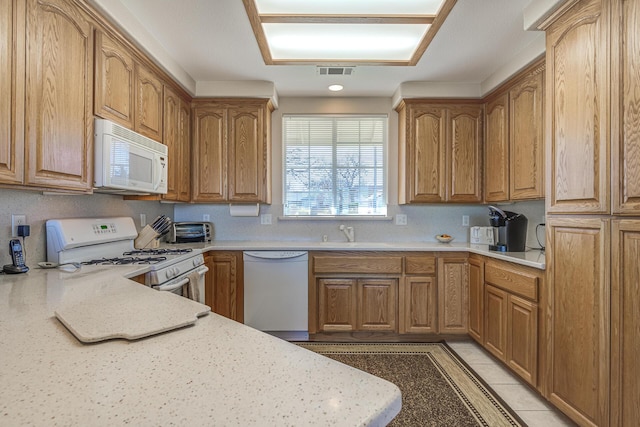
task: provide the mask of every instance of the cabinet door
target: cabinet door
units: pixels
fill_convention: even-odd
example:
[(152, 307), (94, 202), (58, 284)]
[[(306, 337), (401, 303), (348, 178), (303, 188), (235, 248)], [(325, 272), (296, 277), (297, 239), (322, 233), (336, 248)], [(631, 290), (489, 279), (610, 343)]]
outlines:
[(181, 162), (176, 176), (177, 184), (178, 200), (184, 202), (190, 201), (191, 197), (191, 173), (192, 169), (191, 164), (191, 113), (190, 104), (181, 98), (178, 108), (178, 139), (180, 162)]
[(538, 199), (544, 197), (544, 159), (543, 96), (543, 69), (537, 69), (522, 82), (513, 87), (509, 92), (510, 112), (509, 124), (510, 156), (510, 200)]
[(93, 29), (87, 18), (73, 3), (63, 0), (42, 0), (27, 2), (27, 33), (25, 129), (27, 149), (25, 156), (27, 175), (26, 183), (35, 186), (79, 190), (91, 190), (93, 180)]
[(356, 328), (356, 315), (357, 281), (354, 279), (317, 279), (318, 303), (318, 328), (320, 332), (341, 331), (354, 331)]
[(95, 87), (94, 110), (95, 115), (114, 121), (130, 129), (134, 128), (134, 60), (131, 54), (119, 43), (101, 31), (97, 31), (95, 35)]
[(466, 258), (440, 258), (438, 261), (438, 302), (439, 333), (468, 333), (468, 267)]
[(509, 103), (508, 92), (486, 104), (485, 135), (485, 201), (490, 202), (509, 201), (509, 138), (508, 107)]
[(397, 332), (396, 322), (398, 301), (397, 296), (398, 292), (398, 283), (397, 279), (358, 279), (358, 286), (357, 311), (357, 330), (366, 331), (380, 331)]
[(484, 345), (487, 350), (499, 359), (506, 360), (507, 342), (506, 344), (507, 334), (507, 293), (500, 289), (487, 284), (485, 287), (485, 300), (484, 304), (485, 308), (485, 316)]
[(606, 425), (608, 421), (610, 324), (609, 319), (610, 296), (609, 291), (609, 220), (593, 218), (565, 218), (550, 217), (547, 221), (547, 243), (548, 313), (550, 325), (548, 333), (547, 358), (549, 400), (566, 414), (582, 425)]
[(409, 198), (409, 203), (425, 203), (444, 202), (446, 198), (446, 175), (445, 171), (446, 127), (445, 121), (446, 117), (445, 110), (441, 107), (426, 107), (410, 106), (409, 111), (407, 144), (406, 148), (407, 154), (407, 167), (409, 171), (407, 174)]
[(163, 85), (158, 77), (143, 65), (137, 64), (135, 78), (135, 130), (144, 135), (159, 142), (163, 142)]
[(251, 105), (243, 106), (239, 105), (229, 108), (228, 113), (228, 198), (230, 202), (262, 202), (266, 180), (267, 138), (265, 131), (265, 108), (257, 105)]
[(193, 201), (200, 202), (221, 202), (227, 200), (226, 183), (227, 161), (227, 154), (225, 140), (225, 123), (226, 111), (222, 108), (198, 106), (192, 110), (193, 130), (193, 147), (192, 151), (193, 179), (192, 183)]
[(612, 101), (611, 105), (612, 113), (612, 192), (614, 213), (640, 215), (640, 134), (638, 128), (640, 121), (640, 38), (637, 33), (640, 19), (640, 3), (634, 0), (621, 0), (615, 2), (614, 13), (612, 13), (612, 56), (611, 60), (612, 66)]
[(447, 179), (448, 189), (448, 200), (452, 202), (482, 202), (482, 144), (483, 124), (482, 120), (483, 110), (482, 106), (450, 106), (448, 145), (447, 153), (448, 159)]
[(469, 265), (469, 335), (480, 344), (483, 344), (484, 318), (484, 261), (477, 259), (471, 257), (468, 261)]
[(437, 306), (436, 297), (436, 283), (434, 277), (419, 277), (407, 276), (404, 280), (404, 285), (400, 297), (401, 310), (400, 329), (400, 333), (437, 333), (437, 325), (436, 310)]
[(24, 20), (24, 3), (13, 1), (2, 1), (0, 5), (0, 92), (3, 96), (0, 96), (0, 183), (23, 183), (24, 152), (23, 115), (22, 109), (24, 97), (24, 42), (20, 32), (25, 28), (17, 23), (21, 22), (20, 15)]
[(547, 104), (545, 121), (547, 148), (547, 164), (550, 170), (547, 186), (547, 213), (608, 213), (610, 188), (609, 158), (609, 125), (608, 36), (608, 0), (587, 0), (577, 3), (546, 30), (546, 60)]
[(161, 197), (165, 200), (178, 201), (178, 196), (179, 176), (186, 172), (182, 167), (182, 163), (180, 146), (179, 121), (179, 112), (181, 103), (180, 99), (171, 88), (164, 86), (164, 109), (163, 132), (164, 137), (163, 142), (168, 147), (167, 178), (167, 193)]
[(243, 316), (244, 308), (242, 252), (213, 251), (208, 253), (205, 257), (205, 263), (209, 269), (205, 278), (205, 304), (211, 307), (212, 311), (223, 316), (242, 323), (244, 320)]
[(506, 344), (507, 344), (505, 361), (509, 367), (526, 381), (535, 387), (537, 384), (537, 368), (538, 360), (537, 356), (538, 326), (538, 305), (534, 303), (510, 294), (507, 300), (507, 319)]
[(636, 424), (640, 418), (640, 387), (638, 387), (638, 378), (640, 378), (640, 361), (638, 357), (640, 353), (640, 269), (640, 220), (614, 220), (612, 227), (612, 306), (611, 385), (611, 426), (627, 426)]

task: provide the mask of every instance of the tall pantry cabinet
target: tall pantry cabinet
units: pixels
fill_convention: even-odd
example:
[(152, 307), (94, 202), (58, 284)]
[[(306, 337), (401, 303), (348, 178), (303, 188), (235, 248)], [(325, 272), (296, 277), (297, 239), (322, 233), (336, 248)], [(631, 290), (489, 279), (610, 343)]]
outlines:
[(636, 356), (640, 351), (640, 309), (639, 257), (640, 221), (640, 31), (640, 0), (582, 0), (571, 4), (542, 26), (546, 32), (547, 101), (546, 116), (547, 196), (547, 255), (548, 305), (546, 314), (550, 322), (547, 362), (548, 399), (579, 424), (587, 426), (618, 426), (635, 425), (640, 417), (640, 391), (636, 380), (640, 374), (640, 362)]

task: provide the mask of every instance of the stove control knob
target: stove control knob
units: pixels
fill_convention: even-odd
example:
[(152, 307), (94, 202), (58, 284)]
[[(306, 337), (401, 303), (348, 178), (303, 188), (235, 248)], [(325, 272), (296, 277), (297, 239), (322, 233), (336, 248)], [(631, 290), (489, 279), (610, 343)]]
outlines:
[(199, 264), (199, 259), (197, 258), (195, 258), (192, 263), (194, 267), (197, 267)]
[(180, 273), (180, 269), (178, 267), (174, 267), (174, 276), (178, 276)]
[(169, 279), (172, 277), (169, 270), (168, 269), (165, 273), (166, 278)]

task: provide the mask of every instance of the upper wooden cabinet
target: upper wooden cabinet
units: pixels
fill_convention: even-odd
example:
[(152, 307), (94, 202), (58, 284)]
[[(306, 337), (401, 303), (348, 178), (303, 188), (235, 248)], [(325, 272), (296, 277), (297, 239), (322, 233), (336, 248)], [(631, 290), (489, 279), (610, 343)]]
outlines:
[(150, 138), (160, 142), (163, 142), (163, 106), (164, 102), (163, 93), (163, 83), (155, 74), (142, 64), (136, 64), (135, 83), (135, 101), (134, 130)]
[(484, 181), (485, 189), (485, 201), (490, 202), (509, 201), (509, 179), (510, 173), (509, 146), (509, 97), (507, 92), (500, 96), (491, 100), (486, 104), (485, 113), (485, 177)]
[[(547, 213), (610, 213), (609, 124), (609, 57), (608, 53), (609, 1), (599, 0), (586, 0), (579, 2), (567, 12), (563, 14), (546, 29), (546, 111), (545, 115), (547, 172)], [(627, 30), (637, 35), (637, 26), (630, 25)], [(632, 185), (639, 189), (637, 181)], [(638, 62), (637, 56), (632, 61)]]
[(544, 67), (544, 59), (536, 62), (502, 86), (495, 95), (489, 96), (485, 111), (485, 202), (498, 202), (518, 200), (539, 199), (544, 197), (544, 129), (543, 125)]
[(94, 112), (97, 116), (114, 121), (130, 129), (134, 129), (134, 95), (135, 91), (134, 82), (134, 58), (126, 48), (102, 31), (96, 31), (95, 52), (95, 89)]
[(26, 185), (74, 190), (91, 190), (93, 182), (93, 27), (88, 18), (75, 4), (64, 0), (27, 1), (26, 40), (26, 75), (25, 122), (26, 147), (25, 151)]
[(0, 3), (0, 92), (3, 96), (0, 96), (0, 183), (19, 184), (23, 182), (24, 172), (23, 166), (24, 162), (24, 111), (19, 107), (24, 105), (24, 26), (24, 2), (4, 1)]
[(471, 203), (482, 201), (482, 126), (483, 106), (471, 104), (438, 103), (427, 100), (411, 100), (403, 101), (397, 109), (399, 116), (399, 204), (452, 202)]
[(196, 202), (232, 202), (271, 203), (271, 165), (270, 128), (271, 114), (273, 107), (268, 99), (228, 99), (226, 100), (195, 100), (192, 113), (193, 121), (193, 193), (192, 200)]
[(640, 215), (640, 90), (640, 38), (638, 34), (638, 23), (640, 19), (640, 3), (636, 0), (620, 0), (612, 3), (611, 26), (612, 66), (611, 75), (612, 153), (612, 185), (613, 213), (625, 215)]
[(190, 108), (189, 104), (178, 96), (171, 88), (165, 86), (164, 91), (164, 143), (168, 148), (168, 162), (167, 193), (161, 197), (165, 200), (189, 202), (190, 197), (190, 164), (191, 160), (190, 155), (190, 134), (189, 130)]

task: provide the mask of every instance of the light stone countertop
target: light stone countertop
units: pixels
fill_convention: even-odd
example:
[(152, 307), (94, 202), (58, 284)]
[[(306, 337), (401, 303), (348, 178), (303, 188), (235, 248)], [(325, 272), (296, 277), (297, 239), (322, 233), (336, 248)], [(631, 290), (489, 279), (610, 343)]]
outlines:
[[(26, 274), (0, 276), (0, 425), (89, 425), (94, 426), (135, 425), (218, 425), (222, 426), (307, 425), (339, 426), (386, 425), (401, 410), (400, 390), (391, 383), (212, 313), (198, 319), (195, 325), (134, 341), (115, 340), (83, 345), (55, 318), (54, 311), (63, 304), (78, 303), (102, 289), (117, 286), (125, 293), (128, 284), (132, 289), (143, 285), (124, 279), (146, 272), (143, 266), (85, 266), (75, 273), (34, 268)], [(144, 298), (138, 302), (143, 306), (154, 298)]]
[(204, 243), (175, 244), (170, 246), (187, 246), (205, 250), (307, 250), (374, 251), (424, 251), (457, 252), (470, 252), (539, 269), (545, 270), (545, 252), (531, 248), (525, 252), (502, 252), (490, 251), (487, 245), (474, 245), (466, 243), (412, 242), (326, 242), (302, 241), (241, 241), (213, 240), (212, 242)]

